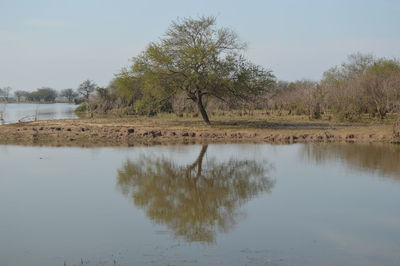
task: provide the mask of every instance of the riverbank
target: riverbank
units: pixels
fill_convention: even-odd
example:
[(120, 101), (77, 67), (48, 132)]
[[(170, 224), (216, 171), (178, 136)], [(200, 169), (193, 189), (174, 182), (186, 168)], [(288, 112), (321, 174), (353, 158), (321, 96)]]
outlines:
[(393, 126), (389, 123), (339, 123), (326, 120), (310, 121), (305, 117), (299, 116), (268, 116), (218, 117), (214, 119), (211, 126), (205, 125), (200, 118), (184, 117), (179, 118), (169, 115), (162, 115), (155, 117), (134, 117), (118, 118), (112, 117), (102, 118), (41, 121), (6, 125), (0, 126), (0, 143), (7, 144), (79, 146), (122, 146), (142, 144), (147, 145), (155, 144), (194, 143), (206, 142), (211, 143), (235, 143), (239, 142), (274, 143), (336, 142), (399, 142), (393, 136)]

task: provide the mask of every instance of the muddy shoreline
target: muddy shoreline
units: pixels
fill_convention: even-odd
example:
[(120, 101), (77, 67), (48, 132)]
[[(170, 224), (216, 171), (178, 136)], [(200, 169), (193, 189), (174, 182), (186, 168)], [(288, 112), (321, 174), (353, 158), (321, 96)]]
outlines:
[(0, 126), (0, 144), (25, 145), (75, 146), (123, 146), (169, 144), (212, 143), (274, 143), (279, 144), (321, 142), (375, 142), (398, 143), (398, 140), (394, 138), (389, 126), (370, 127), (366, 126), (350, 127), (330, 127), (314, 129), (292, 128), (256, 129), (252, 128), (236, 129), (228, 129), (213, 127), (183, 127), (160, 125), (151, 126), (132, 123), (116, 123), (112, 120), (104, 120), (108, 123), (79, 119), (77, 120), (60, 120), (31, 122)]

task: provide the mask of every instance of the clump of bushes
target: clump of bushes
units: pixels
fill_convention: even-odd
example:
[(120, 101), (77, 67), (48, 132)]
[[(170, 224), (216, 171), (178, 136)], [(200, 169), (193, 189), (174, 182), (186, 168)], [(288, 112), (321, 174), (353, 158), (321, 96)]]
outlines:
[(276, 108), (289, 110), (289, 114), (294, 114), (298, 115), (302, 114), (307, 115), (312, 119), (319, 119), (324, 112), (331, 112), (337, 120), (354, 121), (360, 120), (363, 115), (367, 115), (371, 118), (384, 119), (390, 113), (394, 113), (398, 109), (400, 101), (400, 62), (394, 59), (380, 58), (375, 58), (371, 55), (366, 55), (358, 53), (349, 56), (347, 61), (341, 65), (332, 68), (325, 72), (323, 78), (320, 82), (305, 81), (287, 82), (277, 82), (276, 89), (274, 97)]

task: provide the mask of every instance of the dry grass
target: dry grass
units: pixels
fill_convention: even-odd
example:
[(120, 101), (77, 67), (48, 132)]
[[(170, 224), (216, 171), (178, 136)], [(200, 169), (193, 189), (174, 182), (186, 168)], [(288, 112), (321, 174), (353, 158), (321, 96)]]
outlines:
[[(377, 131), (381, 130), (387, 131), (392, 127), (393, 119), (388, 119), (383, 121), (377, 120), (373, 120), (365, 118), (362, 122), (340, 122), (331, 120), (326, 116), (319, 120), (311, 120), (306, 116), (296, 115), (280, 115), (273, 113), (258, 112), (254, 114), (241, 115), (231, 112), (223, 115), (219, 114), (211, 116), (211, 126), (206, 125), (200, 117), (195, 117), (189, 114), (182, 117), (178, 117), (173, 114), (160, 114), (154, 117), (140, 116), (128, 116), (122, 117), (108, 116), (101, 116), (93, 118), (83, 118), (77, 121), (82, 123), (99, 126), (131, 126), (149, 128), (189, 129), (202, 129), (254, 131), (262, 131), (289, 132), (329, 130), (341, 130), (345, 131), (351, 129), (359, 132), (373, 130)], [(71, 123), (69, 120), (64, 122)], [(57, 122), (62, 124), (62, 121)]]

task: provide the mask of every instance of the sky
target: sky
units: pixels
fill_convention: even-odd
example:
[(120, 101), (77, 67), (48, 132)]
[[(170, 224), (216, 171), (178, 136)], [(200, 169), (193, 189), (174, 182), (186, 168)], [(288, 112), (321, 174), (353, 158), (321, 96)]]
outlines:
[(230, 27), (239, 35), (240, 39), (248, 44), (245, 54), (251, 61), (271, 70), (278, 79), (292, 81), (302, 79), (318, 80), (327, 69), (344, 61), (349, 54), (357, 52), (371, 53), (379, 57), (400, 58), (400, 0), (240, 0), (115, 0), (111, 1), (93, 0), (25, 0), (0, 0), (0, 88), (9, 86), (15, 89), (32, 90), (45, 86), (57, 89), (76, 88), (85, 79), (93, 80), (100, 86), (107, 86), (116, 73), (123, 67), (130, 64), (129, 59), (137, 55), (146, 48), (146, 44), (160, 39), (173, 21), (179, 18), (207, 16), (217, 16), (218, 27)]

